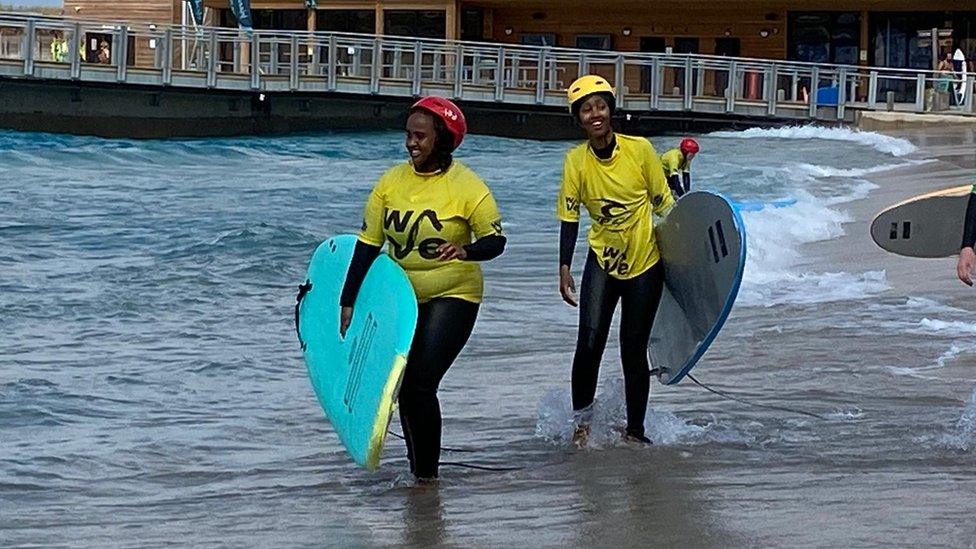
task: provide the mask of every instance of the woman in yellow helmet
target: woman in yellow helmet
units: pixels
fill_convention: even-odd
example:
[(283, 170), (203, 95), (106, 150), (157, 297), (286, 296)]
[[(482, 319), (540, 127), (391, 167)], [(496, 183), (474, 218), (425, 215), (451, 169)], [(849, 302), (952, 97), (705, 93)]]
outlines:
[[(576, 123), (586, 132), (587, 141), (567, 152), (557, 206), (557, 216), (561, 220), (559, 284), (564, 301), (580, 308), (579, 330), (572, 370), (572, 394), (577, 426), (576, 444), (584, 445), (595, 395), (599, 368), (617, 301), (621, 302), (620, 341), (627, 407), (626, 439), (649, 444), (643, 425), (649, 393), (650, 376), (647, 353), (650, 332), (663, 289), (663, 270), (652, 224), (651, 211), (663, 216), (674, 203), (660, 160), (652, 145), (644, 138), (615, 134), (611, 120), (615, 107), (615, 93), (603, 77), (588, 75), (577, 79), (568, 90), (570, 111)], [(581, 204), (590, 215), (589, 248), (583, 274), (579, 303), (575, 295), (575, 282), (571, 272), (572, 258), (577, 239)]]

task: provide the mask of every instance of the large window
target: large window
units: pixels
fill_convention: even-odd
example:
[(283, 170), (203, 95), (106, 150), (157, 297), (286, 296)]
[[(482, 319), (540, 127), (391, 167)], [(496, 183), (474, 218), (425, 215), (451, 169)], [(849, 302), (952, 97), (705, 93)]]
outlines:
[(384, 34), (425, 38), (444, 38), (446, 27), (446, 15), (444, 10), (384, 10)]
[[(307, 10), (281, 10), (261, 9), (252, 11), (252, 23), (254, 29), (273, 30), (308, 30)], [(223, 27), (237, 28), (238, 24), (231, 10), (222, 8), (219, 13), (219, 24)]]
[(860, 14), (852, 12), (790, 12), (789, 16), (788, 45), (788, 58), (792, 60), (818, 63), (857, 64), (859, 56), (860, 28)]
[(585, 35), (576, 35), (576, 47), (580, 49), (595, 50), (610, 50), (612, 47), (611, 36), (608, 34), (589, 34)]
[(556, 45), (556, 35), (553, 33), (524, 33), (520, 35), (520, 43), (524, 45), (537, 46), (547, 46), (551, 47)]
[(952, 30), (951, 46), (942, 45), (939, 58), (949, 49), (962, 48), (967, 57), (976, 52), (976, 12), (924, 12), (902, 13), (871, 13), (869, 34), (871, 51), (870, 61), (872, 65), (891, 67), (906, 68), (933, 69), (932, 46), (930, 39), (918, 37), (919, 31), (929, 31), (933, 28)]
[(270, 10), (261, 9), (252, 11), (253, 29), (282, 30), (307, 30), (308, 26), (308, 14), (306, 10)]
[(317, 30), (335, 32), (341, 32), (371, 34), (375, 33), (375, 10), (330, 10), (319, 10), (317, 13), (316, 26)]

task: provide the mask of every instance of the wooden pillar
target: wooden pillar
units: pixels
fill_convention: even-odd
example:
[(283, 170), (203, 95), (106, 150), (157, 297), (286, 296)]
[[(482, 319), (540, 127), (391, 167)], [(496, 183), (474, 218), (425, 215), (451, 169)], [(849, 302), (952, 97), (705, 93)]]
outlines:
[(383, 8), (381, 2), (377, 1), (375, 8), (375, 23), (374, 34), (380, 35), (384, 33), (384, 23)]
[[(871, 46), (871, 38), (868, 34), (871, 28), (869, 24), (867, 10), (861, 10), (861, 44), (857, 56), (858, 65), (865, 67), (871, 64), (868, 51)], [(863, 78), (859, 78), (857, 86), (857, 99), (863, 101), (867, 99), (869, 94), (868, 90), (870, 86)]]
[(458, 4), (458, 0), (453, 0), (445, 5), (445, 40), (454, 40), (458, 39), (460, 34), (459, 29)]
[[(307, 16), (307, 30), (314, 33), (317, 29), (317, 10), (314, 8), (309, 8)], [(313, 58), (315, 48), (314, 43), (314, 39), (310, 39), (306, 47), (306, 53), (309, 59)]]
[(871, 63), (868, 57), (870, 44), (869, 31), (869, 12), (866, 10), (862, 10), (860, 16), (860, 48), (859, 59), (859, 64), (863, 66), (867, 66)]
[(240, 48), (240, 56), (239, 61), (240, 65), (236, 68), (236, 72), (247, 74), (251, 73), (251, 43), (245, 40), (247, 36), (245, 33), (238, 32), (241, 42), (238, 47)]

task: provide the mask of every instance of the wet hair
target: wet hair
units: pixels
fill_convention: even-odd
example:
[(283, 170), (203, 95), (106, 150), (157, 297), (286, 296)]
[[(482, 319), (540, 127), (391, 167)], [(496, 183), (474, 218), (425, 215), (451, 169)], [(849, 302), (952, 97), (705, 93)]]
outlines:
[(583, 103), (594, 95), (598, 95), (604, 98), (609, 108), (610, 115), (613, 116), (615, 109), (615, 97), (610, 92), (595, 92), (597, 93), (590, 94), (579, 99), (573, 103), (571, 108), (572, 112), (572, 116), (577, 125), (580, 124), (579, 116)]
[(455, 149), (455, 137), (447, 128), (443, 120), (426, 109), (417, 107), (409, 110), (408, 117), (416, 113), (422, 113), (431, 118), (433, 124), (435, 136), (434, 145), (431, 155), (430, 160), (439, 171), (446, 171), (451, 165), (453, 161), (453, 156), (452, 154)]

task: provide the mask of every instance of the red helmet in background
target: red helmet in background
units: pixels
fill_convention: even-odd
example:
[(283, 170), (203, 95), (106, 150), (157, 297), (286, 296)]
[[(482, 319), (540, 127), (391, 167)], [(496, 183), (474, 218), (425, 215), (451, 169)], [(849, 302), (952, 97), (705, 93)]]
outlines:
[(698, 153), (700, 150), (699, 144), (696, 140), (689, 138), (684, 138), (680, 143), (679, 148), (681, 152), (686, 155), (693, 153)]
[(445, 98), (437, 96), (429, 96), (421, 99), (414, 103), (411, 108), (413, 109), (417, 108), (425, 110), (442, 120), (448, 130), (454, 137), (454, 148), (456, 149), (461, 143), (467, 131), (466, 120), (462, 111), (455, 103)]

